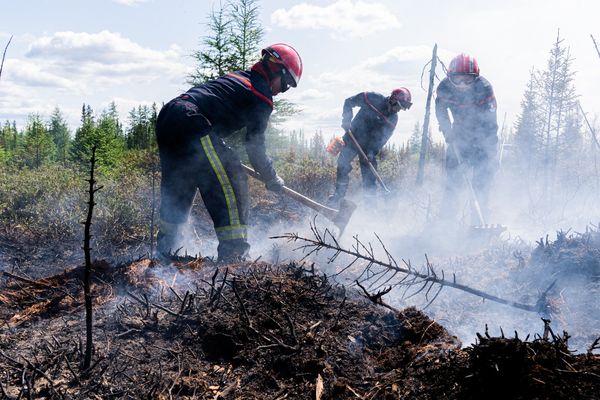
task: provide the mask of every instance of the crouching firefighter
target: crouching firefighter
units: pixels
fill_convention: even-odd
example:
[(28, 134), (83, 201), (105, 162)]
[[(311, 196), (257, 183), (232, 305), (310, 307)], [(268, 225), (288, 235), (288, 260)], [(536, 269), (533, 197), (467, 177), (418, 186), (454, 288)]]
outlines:
[[(366, 194), (373, 194), (376, 189), (376, 178), (369, 166), (369, 161), (376, 170), (377, 166), (376, 156), (391, 136), (396, 126), (398, 120), (397, 113), (401, 110), (408, 110), (411, 106), (411, 93), (406, 87), (394, 89), (388, 97), (374, 92), (363, 92), (346, 99), (343, 106), (342, 122), (341, 127), (346, 132), (342, 139), (345, 144), (341, 149), (337, 162), (337, 168), (335, 192), (328, 198), (328, 204), (335, 208), (346, 195), (350, 179), (349, 175), (352, 169), (351, 163), (359, 152), (354, 142), (348, 135), (353, 135), (367, 157), (368, 161), (361, 156), (359, 160), (363, 186)], [(353, 119), (353, 107), (361, 108)]]
[(260, 174), (268, 190), (280, 192), (285, 182), (274, 169), (265, 147), (265, 132), (273, 107), (273, 97), (297, 85), (302, 73), (302, 61), (296, 50), (289, 45), (278, 43), (263, 49), (261, 59), (248, 70), (232, 72), (192, 88), (163, 106), (157, 118), (156, 134), (160, 157), (162, 177), (161, 184), (160, 224), (157, 242), (157, 251), (166, 257), (183, 246), (183, 229), (187, 223), (196, 190), (200, 192), (201, 197), (212, 219), (218, 240), (218, 260), (223, 261), (234, 261), (246, 257), (250, 246), (247, 240), (248, 196), (247, 176), (237, 155), (222, 139), (246, 127), (245, 146), (251, 165)]

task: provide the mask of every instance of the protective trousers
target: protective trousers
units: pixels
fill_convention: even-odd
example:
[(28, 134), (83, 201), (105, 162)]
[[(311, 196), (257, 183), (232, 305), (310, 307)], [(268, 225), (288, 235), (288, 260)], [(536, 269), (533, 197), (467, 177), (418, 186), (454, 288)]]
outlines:
[[(455, 146), (458, 150), (463, 164), (462, 166), (451, 145), (449, 145), (446, 154), (446, 176), (445, 193), (441, 213), (441, 217), (449, 220), (458, 219), (459, 215), (461, 189), (465, 187), (465, 179), (464, 174), (468, 174), (472, 171), (471, 183), (485, 219), (489, 210), (489, 195), (491, 184), (497, 169), (497, 158), (496, 143), (465, 143), (458, 141)], [(472, 215), (471, 222), (475, 224), (480, 224), (479, 218), (475, 215)]]
[[(344, 146), (338, 157), (337, 163), (336, 186), (334, 195), (339, 199), (344, 198), (349, 184), (350, 179), (349, 175), (352, 169), (352, 162), (358, 153), (354, 146), (350, 144)], [(376, 190), (376, 178), (369, 167), (367, 161), (362, 158), (364, 157), (359, 157), (359, 161), (361, 172), (363, 188), (366, 193), (374, 193)], [(368, 156), (370, 161), (374, 168), (377, 169), (377, 162), (375, 156)]]
[(161, 222), (159, 236), (167, 237), (164, 243), (176, 245), (179, 227), (187, 222), (197, 188), (212, 219), (219, 243), (218, 248), (218, 260), (232, 260), (246, 256), (250, 246), (247, 241), (248, 190), (247, 177), (237, 156), (211, 129), (210, 123), (205, 116), (201, 114), (193, 103), (177, 98), (164, 106), (158, 116), (156, 133), (160, 156), (162, 173), (160, 214)]

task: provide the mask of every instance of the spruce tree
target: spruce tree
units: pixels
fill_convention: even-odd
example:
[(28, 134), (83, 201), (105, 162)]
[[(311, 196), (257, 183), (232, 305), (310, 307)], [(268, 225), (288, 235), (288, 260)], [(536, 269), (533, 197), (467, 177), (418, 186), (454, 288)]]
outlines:
[(52, 138), (40, 116), (35, 114), (29, 116), (25, 130), (23, 144), (20, 150), (20, 161), (25, 165), (31, 168), (37, 168), (50, 161), (55, 151), (55, 147)]
[(259, 7), (256, 0), (239, 0), (231, 2), (231, 11), (230, 15), (231, 21), (230, 32), (230, 38), (235, 62), (234, 69), (245, 70), (249, 68), (256, 60), (259, 56), (259, 45), (263, 39), (264, 32), (259, 20)]
[(408, 151), (412, 154), (420, 154), (421, 140), (422, 142), (421, 126), (419, 122), (416, 122), (408, 142)]
[(69, 155), (70, 141), (71, 141), (69, 129), (67, 123), (58, 107), (56, 107), (50, 117), (49, 132), (55, 146), (55, 153), (53, 159), (65, 165)]
[(235, 61), (233, 53), (230, 27), (231, 21), (229, 14), (229, 2), (224, 6), (220, 2), (220, 6), (217, 10), (213, 9), (208, 17), (208, 26), (210, 33), (202, 39), (202, 49), (195, 52), (192, 55), (196, 62), (196, 69), (189, 77), (189, 82), (193, 85), (197, 85), (218, 77), (230, 71)]
[(83, 168), (87, 168), (91, 154), (92, 148), (96, 145), (96, 149), (97, 164), (100, 171), (107, 172), (118, 166), (123, 156), (125, 148), (125, 141), (115, 104), (112, 102), (108, 109), (104, 110), (96, 123), (90, 105), (83, 105), (81, 121), (82, 125), (77, 129), (71, 150), (71, 159)]
[(533, 170), (542, 148), (542, 133), (540, 124), (543, 117), (540, 113), (540, 103), (537, 86), (536, 77), (536, 72), (532, 69), (530, 76), (521, 104), (521, 111), (518, 117), (515, 127), (514, 144), (516, 148), (515, 156), (518, 164), (522, 171), (526, 173), (533, 172)]
[(151, 148), (155, 142), (156, 105), (154, 103), (151, 109), (145, 105), (140, 105), (136, 108), (132, 109), (129, 114), (129, 128), (127, 129), (126, 140), (128, 149), (143, 150)]

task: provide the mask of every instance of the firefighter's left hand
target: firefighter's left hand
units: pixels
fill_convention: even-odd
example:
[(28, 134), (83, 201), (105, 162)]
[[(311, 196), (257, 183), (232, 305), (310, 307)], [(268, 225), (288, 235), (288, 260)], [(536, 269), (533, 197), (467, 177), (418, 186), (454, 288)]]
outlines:
[(278, 175), (277, 174), (274, 178), (269, 181), (265, 183), (267, 189), (274, 192), (278, 193), (282, 191), (285, 184), (284, 180)]

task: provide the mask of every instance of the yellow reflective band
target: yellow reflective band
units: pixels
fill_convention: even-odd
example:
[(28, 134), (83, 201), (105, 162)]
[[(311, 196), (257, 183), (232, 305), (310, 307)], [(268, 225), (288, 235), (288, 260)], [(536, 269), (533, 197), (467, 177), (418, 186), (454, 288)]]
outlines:
[(229, 231), (243, 229), (247, 229), (247, 225), (243, 225), (239, 224), (237, 225), (232, 225), (220, 227), (215, 228), (216, 231), (219, 232)]
[(201, 143), (205, 152), (222, 188), (226, 201), (231, 225), (239, 225), (240, 223), (235, 194), (227, 174), (215, 150), (209, 135), (201, 137)]
[(219, 227), (215, 229), (219, 241), (227, 240), (242, 239), (247, 239), (247, 225), (233, 225), (231, 226)]

